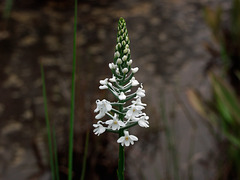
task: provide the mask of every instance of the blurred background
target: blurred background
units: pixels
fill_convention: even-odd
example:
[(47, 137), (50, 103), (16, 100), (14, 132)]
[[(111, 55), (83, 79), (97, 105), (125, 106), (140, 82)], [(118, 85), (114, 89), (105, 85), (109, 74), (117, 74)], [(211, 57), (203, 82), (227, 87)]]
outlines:
[[(99, 80), (112, 76), (107, 64), (112, 62), (116, 42), (118, 18), (122, 17), (127, 21), (133, 67), (138, 66), (140, 69), (135, 78), (143, 83), (146, 94), (143, 102), (148, 104), (146, 110), (151, 125), (148, 129), (136, 127), (130, 131), (140, 139), (134, 146), (126, 148), (126, 180), (231, 180), (240, 179), (240, 107), (239, 103), (240, 87), (240, 0), (97, 0), (78, 0), (76, 99), (74, 133), (74, 161), (73, 170), (74, 180), (79, 180), (83, 172), (84, 156), (86, 160), (85, 180), (117, 180), (116, 174), (118, 155), (117, 135), (107, 133), (98, 137), (93, 134), (92, 124), (96, 123), (94, 112), (96, 99), (107, 99), (110, 93), (98, 90)], [(42, 90), (40, 63), (44, 65), (48, 100), (49, 116), (51, 124), (55, 126), (60, 175), (61, 179), (67, 179), (68, 165), (68, 134), (69, 130), (73, 41), (74, 2), (66, 0), (19, 1), (15, 0), (1, 0), (0, 5), (0, 127), (0, 180), (51, 180)]]

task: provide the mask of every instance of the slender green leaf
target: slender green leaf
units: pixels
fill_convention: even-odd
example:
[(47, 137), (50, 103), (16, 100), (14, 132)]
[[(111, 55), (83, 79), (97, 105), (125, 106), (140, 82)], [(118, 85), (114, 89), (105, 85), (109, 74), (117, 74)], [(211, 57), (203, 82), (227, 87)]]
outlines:
[(74, 118), (75, 100), (75, 82), (76, 64), (76, 48), (77, 30), (77, 0), (75, 0), (74, 15), (74, 32), (73, 49), (73, 56), (72, 73), (72, 80), (71, 97), (71, 109), (70, 122), (69, 139), (69, 154), (68, 171), (68, 180), (72, 180), (72, 169), (73, 151), (73, 147), (74, 129)]
[(55, 172), (56, 180), (59, 180), (60, 179), (59, 174), (59, 169), (58, 160), (58, 156), (57, 151), (58, 153), (57, 148), (57, 142), (55, 130), (55, 126), (54, 125), (52, 129), (53, 143), (54, 158), (55, 170)]
[(52, 144), (51, 130), (48, 114), (47, 100), (46, 89), (45, 83), (44, 70), (42, 64), (41, 65), (41, 74), (42, 84), (43, 92), (44, 104), (45, 118), (47, 130), (48, 140), (49, 153), (50, 159), (50, 168), (51, 166), (52, 179), (55, 180), (55, 175), (54, 171), (55, 173), (54, 161), (52, 147), (53, 147)]
[(84, 154), (82, 168), (81, 176), (81, 180), (84, 180), (85, 176), (86, 167), (87, 157), (88, 151), (89, 137), (89, 131), (87, 131), (86, 136), (85, 143)]

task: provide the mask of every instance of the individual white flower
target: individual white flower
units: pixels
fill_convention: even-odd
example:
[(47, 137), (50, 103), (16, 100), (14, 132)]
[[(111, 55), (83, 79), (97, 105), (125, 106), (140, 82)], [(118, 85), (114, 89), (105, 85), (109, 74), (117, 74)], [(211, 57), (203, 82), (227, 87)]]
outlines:
[(137, 96), (140, 97), (145, 97), (145, 90), (141, 87), (140, 86), (136, 92)]
[(140, 114), (143, 112), (141, 111), (145, 108), (143, 106), (135, 105), (131, 105), (127, 112), (126, 113), (125, 119), (126, 118), (127, 119), (136, 120), (136, 119), (139, 115)]
[(118, 95), (119, 100), (125, 100), (126, 98), (126, 96), (122, 91), (119, 96)]
[(111, 82), (116, 82), (116, 77), (114, 75), (113, 77), (108, 80)]
[(118, 120), (117, 115), (118, 114), (114, 114), (114, 115), (113, 119), (106, 121), (106, 124), (110, 125), (107, 127), (110, 128), (113, 130), (119, 130), (120, 128), (125, 126), (124, 122), (123, 122), (120, 120)]
[(100, 80), (100, 84), (103, 85), (107, 85), (108, 83), (108, 78), (103, 79), (105, 80)]
[(117, 50), (114, 55), (115, 59), (116, 58), (120, 57), (120, 54)]
[(122, 58), (123, 61), (126, 61), (127, 60), (127, 56), (125, 54)]
[(96, 115), (95, 118), (98, 119), (99, 119), (105, 116), (105, 114), (109, 111), (111, 111), (112, 107), (109, 101), (108, 101), (104, 99), (102, 101), (98, 100), (96, 101), (97, 107), (94, 111), (95, 113), (99, 112), (100, 113)]
[(149, 117), (145, 115), (143, 116), (141, 116), (138, 121), (139, 126), (147, 128), (148, 126), (149, 128), (149, 122), (148, 121)]
[(132, 86), (136, 86), (140, 84), (139, 83), (135, 78), (136, 77), (132, 77), (132, 79), (130, 81), (132, 85)]
[(105, 132), (106, 129), (103, 125), (99, 124), (103, 122), (102, 121), (98, 121), (97, 124), (93, 124), (93, 127), (95, 127), (94, 131), (93, 129), (94, 134), (99, 136), (101, 134)]
[(118, 66), (113, 63), (109, 63), (109, 68), (112, 70), (118, 68), (116, 67)]
[(135, 73), (140, 69), (137, 67), (133, 68), (131, 68), (133, 74), (134, 73)]
[(132, 104), (141, 106), (145, 106), (147, 105), (141, 102), (141, 97), (137, 96), (137, 99), (134, 101), (133, 99)]
[(120, 142), (122, 146), (126, 145), (124, 146), (129, 146), (131, 143), (133, 146), (134, 142), (134, 141), (138, 141), (138, 138), (137, 137), (133, 135), (129, 135), (129, 132), (128, 131), (124, 131), (124, 136), (120, 137), (117, 141), (119, 144)]
[(123, 68), (122, 71), (125, 75), (128, 71), (128, 68)]
[(132, 59), (130, 59), (127, 63), (127, 64), (129, 67), (132, 63)]

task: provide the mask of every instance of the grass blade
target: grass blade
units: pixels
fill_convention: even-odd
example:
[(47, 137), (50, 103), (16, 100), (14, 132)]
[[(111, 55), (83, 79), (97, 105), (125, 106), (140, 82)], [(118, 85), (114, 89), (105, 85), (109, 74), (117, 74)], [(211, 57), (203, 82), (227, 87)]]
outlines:
[[(172, 164), (173, 170), (173, 175), (175, 180), (179, 180), (179, 167), (178, 156), (176, 148), (176, 144), (173, 132), (170, 128), (169, 122), (168, 122), (169, 120), (166, 114), (167, 110), (166, 109), (165, 97), (163, 91), (161, 94), (161, 105), (162, 117), (163, 125), (165, 130), (165, 134), (167, 142), (168, 149), (170, 154), (168, 155), (170, 156), (169, 158)], [(168, 168), (170, 171), (170, 166), (168, 163)]]
[(89, 132), (88, 130), (86, 134), (85, 145), (84, 154), (82, 168), (81, 176), (81, 180), (84, 180), (85, 176), (86, 167), (87, 157), (88, 150), (89, 136)]
[(53, 144), (54, 158), (55, 172), (55, 174), (56, 180), (59, 180), (60, 179), (59, 174), (58, 162), (57, 149), (57, 143), (56, 138), (55, 127), (53, 127), (52, 132), (53, 140)]
[(51, 129), (49, 120), (48, 115), (47, 101), (46, 88), (45, 83), (44, 70), (42, 64), (41, 65), (41, 73), (42, 85), (43, 91), (44, 105), (45, 117), (47, 129), (48, 141), (49, 152), (50, 160), (50, 165), (51, 169), (52, 177), (53, 180), (55, 179), (54, 168), (55, 170), (54, 165), (54, 161), (53, 157), (52, 144)]
[(72, 73), (72, 80), (71, 97), (71, 108), (70, 123), (69, 140), (69, 154), (68, 171), (68, 180), (72, 180), (72, 166), (73, 152), (73, 148), (74, 124), (74, 118), (75, 100), (75, 80), (76, 62), (76, 47), (77, 29), (77, 0), (75, 0), (74, 15), (74, 31), (73, 48), (73, 56)]
[(6, 0), (5, 3), (4, 9), (3, 12), (3, 18), (8, 19), (10, 15), (12, 8), (13, 4), (13, 0)]

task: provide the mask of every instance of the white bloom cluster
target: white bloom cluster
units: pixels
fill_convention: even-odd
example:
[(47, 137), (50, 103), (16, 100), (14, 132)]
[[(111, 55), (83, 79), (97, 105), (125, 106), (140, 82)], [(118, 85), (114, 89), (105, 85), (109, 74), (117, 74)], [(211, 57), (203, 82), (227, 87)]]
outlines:
[[(96, 124), (93, 124), (94, 128), (94, 134), (99, 135), (106, 131), (115, 132), (121, 134), (117, 142), (124, 146), (128, 146), (138, 140), (137, 136), (129, 135), (128, 129), (133, 126), (138, 125), (145, 128), (149, 127), (148, 116), (142, 112), (145, 108), (146, 104), (142, 103), (141, 98), (145, 97), (145, 91), (141, 83), (139, 88), (133, 93), (131, 93), (132, 87), (139, 86), (139, 82), (135, 79), (134, 75), (139, 69), (138, 67), (132, 68), (131, 66), (133, 62), (130, 55), (130, 50), (129, 46), (130, 42), (126, 26), (126, 21), (121, 17), (118, 24), (117, 44), (115, 50), (113, 63), (109, 63), (109, 67), (112, 72), (112, 77), (100, 80), (100, 84), (99, 89), (106, 89), (110, 90), (113, 95), (117, 98), (117, 102), (110, 102), (104, 99), (96, 101), (97, 107), (94, 112), (98, 113), (95, 117), (97, 120), (103, 118), (106, 114), (110, 119), (104, 122), (99, 120)], [(127, 105), (129, 101), (131, 101), (131, 105)]]

